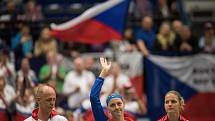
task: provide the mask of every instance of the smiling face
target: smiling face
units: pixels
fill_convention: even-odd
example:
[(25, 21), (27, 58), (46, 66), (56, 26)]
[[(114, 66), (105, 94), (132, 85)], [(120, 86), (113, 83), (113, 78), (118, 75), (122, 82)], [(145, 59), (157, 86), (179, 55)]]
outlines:
[(172, 93), (168, 93), (165, 97), (165, 102), (164, 106), (167, 113), (167, 114), (170, 113), (174, 113), (172, 112), (176, 113), (180, 113), (181, 108), (181, 104), (178, 96)]
[(117, 98), (112, 98), (108, 104), (108, 107), (107, 107), (113, 118), (114, 117), (119, 117), (124, 116), (124, 104), (122, 100), (123, 99)]

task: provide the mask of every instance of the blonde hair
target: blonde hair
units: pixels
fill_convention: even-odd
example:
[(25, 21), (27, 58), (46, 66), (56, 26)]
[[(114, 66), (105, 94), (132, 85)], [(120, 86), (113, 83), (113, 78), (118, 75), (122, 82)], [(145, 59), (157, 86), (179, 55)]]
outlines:
[(180, 104), (180, 113), (184, 111), (184, 108), (185, 104), (184, 99), (178, 91), (172, 90), (168, 92), (167, 92), (165, 96), (169, 94), (173, 94), (177, 96), (178, 98), (178, 100)]

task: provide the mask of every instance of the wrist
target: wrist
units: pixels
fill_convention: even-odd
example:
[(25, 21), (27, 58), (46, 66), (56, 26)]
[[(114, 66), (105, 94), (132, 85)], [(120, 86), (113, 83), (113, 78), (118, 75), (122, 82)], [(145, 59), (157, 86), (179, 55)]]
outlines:
[(104, 80), (104, 78), (99, 76), (98, 78), (97, 76), (97, 79)]
[(109, 73), (105, 70), (102, 70), (100, 73), (99, 77), (105, 78), (108, 74)]

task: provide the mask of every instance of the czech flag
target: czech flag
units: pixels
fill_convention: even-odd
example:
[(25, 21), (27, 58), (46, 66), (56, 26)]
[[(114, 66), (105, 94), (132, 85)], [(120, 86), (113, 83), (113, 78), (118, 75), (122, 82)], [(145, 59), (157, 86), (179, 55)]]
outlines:
[(89, 44), (99, 44), (114, 40), (121, 40), (124, 27), (126, 20), (128, 10), (129, 0), (109, 0), (105, 2), (97, 5), (85, 11), (84, 13), (77, 17), (67, 22), (57, 25), (52, 23), (51, 26), (51, 34), (58, 39), (64, 41), (72, 41), (84, 43)]

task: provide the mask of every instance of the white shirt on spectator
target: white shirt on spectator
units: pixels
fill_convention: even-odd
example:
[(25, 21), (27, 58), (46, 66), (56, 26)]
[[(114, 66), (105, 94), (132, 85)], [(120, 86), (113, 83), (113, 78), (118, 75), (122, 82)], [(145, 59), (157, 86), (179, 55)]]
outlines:
[[(5, 101), (9, 104), (13, 99), (15, 96), (16, 95), (13, 87), (7, 84), (6, 85), (4, 88), (4, 97)], [(2, 99), (0, 97), (0, 109), (6, 109), (6, 106)]]
[(9, 70), (10, 70), (11, 74), (10, 76), (8, 73), (6, 67), (1, 64), (0, 65), (0, 75), (3, 75), (5, 78), (7, 83), (13, 85), (15, 85), (10, 83), (14, 82), (15, 76), (15, 68), (13, 64), (9, 62), (7, 62), (6, 65)]
[(79, 90), (80, 91), (76, 92), (68, 97), (68, 104), (70, 108), (75, 108), (79, 106), (82, 101), (88, 97), (92, 84), (95, 79), (95, 77), (93, 73), (89, 71), (84, 70), (81, 75), (79, 75), (74, 71), (69, 72), (66, 76), (65, 79), (63, 88), (63, 92), (64, 94), (68, 94), (74, 92), (76, 88), (79, 88)]

